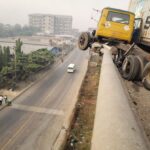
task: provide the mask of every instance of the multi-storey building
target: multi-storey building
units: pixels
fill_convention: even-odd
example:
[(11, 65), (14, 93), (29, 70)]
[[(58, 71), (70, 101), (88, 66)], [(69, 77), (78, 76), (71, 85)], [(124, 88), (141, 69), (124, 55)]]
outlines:
[(32, 14), (30, 15), (29, 16), (29, 25), (32, 26), (39, 27), (43, 33), (50, 34), (59, 34), (57, 35), (64, 34), (71, 34), (72, 26), (72, 16), (58, 15), (41, 14)]
[(62, 34), (71, 34), (72, 26), (72, 18), (73, 17), (69, 16), (56, 15), (54, 21), (54, 34), (59, 34), (57, 35)]

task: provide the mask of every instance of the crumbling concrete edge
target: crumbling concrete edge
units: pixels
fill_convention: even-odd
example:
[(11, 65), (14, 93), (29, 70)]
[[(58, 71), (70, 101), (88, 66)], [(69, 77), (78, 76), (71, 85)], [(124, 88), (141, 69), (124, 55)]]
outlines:
[(78, 101), (80, 92), (85, 78), (88, 70), (89, 62), (91, 57), (90, 55), (88, 62), (83, 78), (79, 88), (77, 96), (75, 97), (74, 98), (72, 105), (70, 106), (68, 112), (65, 114), (68, 114), (64, 121), (64, 122), (60, 131), (59, 134), (54, 142), (53, 146), (52, 146), (51, 150), (63, 150), (65, 146), (66, 142), (70, 129), (72, 121), (74, 117), (76, 105)]

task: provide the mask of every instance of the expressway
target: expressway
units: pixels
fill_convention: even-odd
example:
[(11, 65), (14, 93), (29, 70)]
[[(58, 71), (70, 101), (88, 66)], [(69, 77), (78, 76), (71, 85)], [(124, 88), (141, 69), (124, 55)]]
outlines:
[[(47, 72), (47, 75), (35, 84), (29, 89), (17, 98), (10, 107), (7, 107), (0, 112), (0, 149), (3, 150), (47, 150), (51, 149), (55, 141), (58, 136), (63, 124), (64, 120), (67, 115), (67, 111), (72, 102), (74, 101), (78, 94), (79, 89), (85, 74), (89, 56), (88, 57), (88, 52), (84, 52), (76, 49), (72, 52), (67, 57), (64, 62), (54, 67)], [(67, 67), (69, 63), (76, 63), (76, 71), (73, 73), (67, 73)]]

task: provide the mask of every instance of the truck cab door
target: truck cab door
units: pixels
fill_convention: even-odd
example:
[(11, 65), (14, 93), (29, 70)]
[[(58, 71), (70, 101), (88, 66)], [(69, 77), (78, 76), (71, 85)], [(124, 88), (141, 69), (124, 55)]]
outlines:
[(132, 42), (136, 43), (136, 44), (140, 43), (141, 34), (142, 26), (142, 22), (143, 22), (142, 18), (135, 18), (134, 29), (132, 40)]

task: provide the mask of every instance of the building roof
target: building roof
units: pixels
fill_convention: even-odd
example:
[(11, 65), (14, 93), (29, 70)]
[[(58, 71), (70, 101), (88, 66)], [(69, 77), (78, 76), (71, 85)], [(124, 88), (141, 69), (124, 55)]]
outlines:
[(72, 18), (72, 16), (70, 15), (59, 15), (55, 14), (57, 15), (53, 14), (48, 14), (36, 13), (32, 13), (34, 14), (29, 14), (29, 16), (49, 16), (62, 17), (68, 17)]

